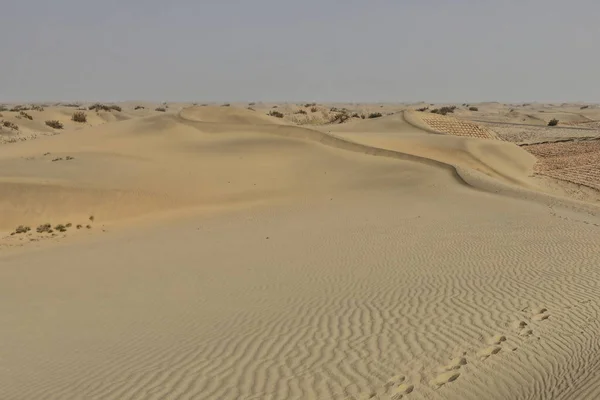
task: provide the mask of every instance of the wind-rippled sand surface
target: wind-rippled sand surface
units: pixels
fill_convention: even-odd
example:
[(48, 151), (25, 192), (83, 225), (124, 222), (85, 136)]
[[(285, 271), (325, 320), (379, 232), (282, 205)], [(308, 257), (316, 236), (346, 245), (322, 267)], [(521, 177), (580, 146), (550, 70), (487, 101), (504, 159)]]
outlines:
[[(195, 107), (176, 113), (135, 118), (1, 147), (2, 227), (8, 231), (13, 225), (84, 219), (95, 214), (94, 228), (29, 243), (9, 235), (0, 255), (0, 399), (356, 399), (360, 398), (429, 399), (594, 399), (600, 397), (595, 371), (600, 367), (600, 323), (597, 319), (600, 297), (600, 215), (596, 206), (553, 196), (528, 179), (536, 159), (514, 144), (492, 140), (435, 135), (407, 122), (402, 114), (341, 125), (329, 134), (290, 125), (248, 110)], [(71, 164), (44, 160), (44, 153), (72, 155)]]

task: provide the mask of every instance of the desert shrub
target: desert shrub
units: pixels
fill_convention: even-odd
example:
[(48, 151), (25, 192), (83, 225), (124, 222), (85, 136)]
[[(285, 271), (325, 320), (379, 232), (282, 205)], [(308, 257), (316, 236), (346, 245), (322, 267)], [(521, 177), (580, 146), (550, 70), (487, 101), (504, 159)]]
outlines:
[(427, 111), (429, 108), (430, 107), (423, 107), (418, 109), (415, 111), (423, 112)]
[(24, 111), (20, 111), (19, 115), (24, 118), (29, 119), (27, 120), (32, 120), (33, 118), (32, 116)]
[(314, 106), (313, 107), (312, 106), (310, 110), (313, 114), (314, 113), (318, 111), (318, 108)]
[(26, 111), (30, 110), (30, 108), (26, 106), (20, 105), (18, 105), (9, 110), (12, 112), (15, 112)]
[(226, 103), (224, 104), (220, 105), (223, 107), (230, 107), (230, 103)]
[(163, 107), (158, 107), (154, 110), (157, 111), (162, 112), (166, 112), (166, 109)]
[(44, 122), (46, 125), (55, 129), (63, 129), (63, 125), (60, 121), (56, 120), (48, 120)]
[(301, 110), (296, 111), (295, 114), (302, 114), (306, 115), (308, 113), (304, 110), (300, 109)]
[(102, 110), (103, 111), (110, 111), (110, 107), (106, 105), (100, 103), (96, 103), (92, 105), (87, 108), (91, 111), (98, 111)]
[(99, 103), (96, 103), (88, 107), (89, 110), (101, 111), (100, 110), (109, 112), (112, 110), (120, 112), (122, 109), (120, 106), (116, 105), (107, 105)]
[(478, 111), (478, 107), (469, 107), (469, 110), (472, 111)]
[(253, 111), (257, 111), (255, 109), (251, 107), (247, 107), (248, 110)]
[(252, 106), (253, 106), (257, 103), (254, 102), (251, 102), (247, 105)]
[(360, 117), (361, 119), (365, 119), (367, 117), (363, 114), (361, 114)]
[(0, 105), (0, 112), (7, 111), (8, 111), (8, 108), (6, 106)]
[(87, 122), (87, 116), (85, 112), (81, 111), (76, 111), (72, 116), (72, 121), (76, 122), (83, 123)]
[(18, 131), (19, 129), (19, 127), (17, 125), (10, 121), (2, 121), (2, 126), (3, 126), (10, 129)]
[(37, 227), (36, 231), (39, 233), (51, 233), (52, 231), (51, 224), (47, 223)]
[(360, 115), (359, 114), (355, 112), (356, 113), (354, 113), (350, 116), (353, 118), (360, 118)]
[(374, 112), (376, 113), (370, 113), (368, 116), (369, 119), (378, 118), (382, 116), (382, 114), (378, 112)]
[(554, 118), (548, 122), (548, 126), (556, 126), (559, 122), (559, 120), (558, 120)]
[(283, 118), (284, 116), (284, 114), (278, 111), (272, 110), (268, 113), (268, 115), (279, 118)]
[(33, 105), (32, 107), (31, 105), (31, 110), (38, 111), (44, 111), (44, 107), (41, 105)]
[(271, 107), (274, 109), (277, 109), (278, 107), (279, 106), (275, 105)]
[(589, 108), (589, 105), (584, 105), (586, 106), (581, 106), (580, 109), (585, 109)]
[(314, 107), (316, 106), (316, 103), (308, 103), (304, 105), (305, 108)]
[(445, 115), (449, 113), (453, 113), (456, 108), (456, 106), (450, 106), (452, 107), (447, 107), (437, 108), (430, 111), (432, 113), (443, 115)]
[(134, 109), (134, 110), (145, 109), (145, 107), (143, 106), (136, 106)]
[(27, 226), (19, 225), (15, 230), (15, 232), (16, 234), (20, 234), (29, 232), (31, 228)]
[(62, 104), (62, 106), (72, 108), (76, 108), (80, 107), (80, 104), (76, 103), (68, 103), (66, 104)]

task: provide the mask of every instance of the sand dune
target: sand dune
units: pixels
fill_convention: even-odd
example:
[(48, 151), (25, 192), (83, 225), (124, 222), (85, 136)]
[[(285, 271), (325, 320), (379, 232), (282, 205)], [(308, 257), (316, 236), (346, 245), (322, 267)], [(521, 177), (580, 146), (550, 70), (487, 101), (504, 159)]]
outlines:
[[(0, 146), (0, 228), (7, 232), (0, 249), (0, 399), (332, 399), (389, 398), (423, 399), (597, 398), (600, 392), (594, 373), (598, 365), (598, 306), (600, 206), (565, 197), (532, 177), (536, 158), (522, 147), (508, 141), (441, 134), (406, 118), (404, 111), (374, 119), (355, 118), (343, 124), (305, 127), (292, 124), (288, 119), (271, 117), (257, 104), (255, 112), (241, 107), (170, 107), (167, 113), (125, 109), (120, 118), (104, 118), (85, 127), (69, 127), (61, 134)], [(91, 223), (92, 229), (50, 235), (33, 233), (9, 236), (17, 224), (35, 226), (47, 222)], [(488, 104), (488, 113), (499, 113), (503, 106)]]

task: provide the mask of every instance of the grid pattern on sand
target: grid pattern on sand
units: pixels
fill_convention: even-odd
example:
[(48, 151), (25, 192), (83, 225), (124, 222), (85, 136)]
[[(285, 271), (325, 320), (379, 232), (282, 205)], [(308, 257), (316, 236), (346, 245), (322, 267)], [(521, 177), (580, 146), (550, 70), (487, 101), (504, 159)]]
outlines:
[(452, 135), (489, 139), (499, 139), (490, 129), (478, 125), (472, 122), (461, 120), (451, 117), (432, 114), (426, 114), (421, 116), (422, 120), (433, 129), (437, 131)]
[(600, 140), (549, 143), (526, 146), (524, 148), (539, 159), (534, 168), (535, 172), (544, 175), (594, 188), (600, 190)]

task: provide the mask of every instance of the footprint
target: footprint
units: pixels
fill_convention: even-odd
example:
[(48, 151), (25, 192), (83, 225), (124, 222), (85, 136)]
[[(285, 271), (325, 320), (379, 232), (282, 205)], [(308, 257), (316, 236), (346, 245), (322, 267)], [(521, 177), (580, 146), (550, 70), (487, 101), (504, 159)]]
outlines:
[(488, 344), (493, 345), (498, 345), (505, 341), (506, 341), (506, 336), (502, 335), (495, 335), (488, 340)]
[(544, 312), (548, 310), (543, 309), (546, 310), (542, 313), (538, 313), (532, 316), (532, 321), (541, 321), (545, 320), (549, 318), (550, 314), (546, 312)]
[(410, 393), (414, 390), (414, 385), (410, 384), (400, 384), (400, 385), (393, 389), (390, 394), (390, 399), (394, 400), (398, 400), (403, 398), (406, 395)]
[(530, 336), (534, 333), (533, 332), (531, 329), (525, 328), (519, 332), (519, 336)]
[(486, 359), (492, 355), (496, 354), (501, 351), (501, 347), (497, 346), (491, 346), (480, 350), (477, 354), (477, 356), (483, 359)]
[(441, 368), (440, 367), (441, 372), (447, 372), (456, 370), (460, 369), (460, 367), (467, 364), (467, 359), (463, 357), (459, 357), (452, 360), (451, 360), (449, 364)]
[(455, 370), (454, 371), (450, 371), (443, 373), (439, 375), (429, 383), (433, 384), (431, 385), (437, 386), (439, 387), (444, 385), (447, 383), (455, 381), (460, 375), (460, 372), (459, 372)]
[(388, 388), (402, 384), (405, 380), (406, 379), (405, 376), (401, 375), (398, 375), (391, 377), (385, 385), (385, 388)]
[(513, 329), (517, 331), (521, 331), (523, 329), (528, 325), (525, 321), (519, 320), (515, 321), (511, 324), (511, 325)]

